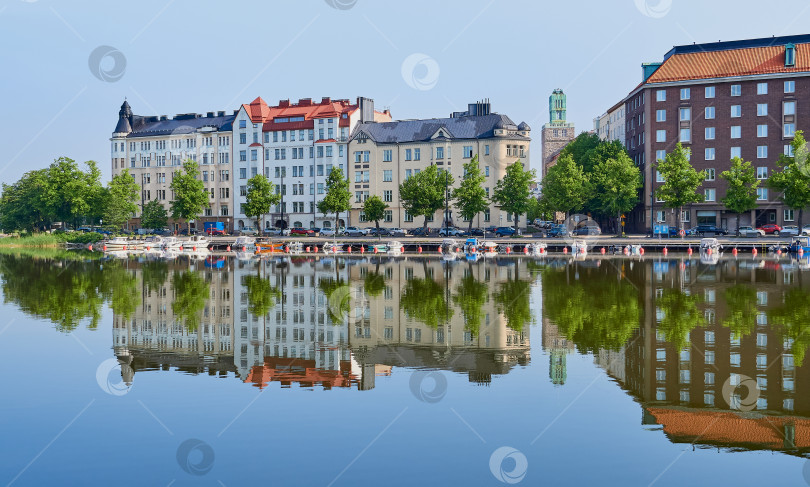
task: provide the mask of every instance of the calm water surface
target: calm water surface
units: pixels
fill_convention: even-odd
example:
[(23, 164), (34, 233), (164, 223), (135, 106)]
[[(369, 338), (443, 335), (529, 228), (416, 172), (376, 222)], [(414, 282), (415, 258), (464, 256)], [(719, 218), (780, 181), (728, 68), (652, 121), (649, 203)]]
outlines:
[(0, 405), (0, 484), (5, 485), (576, 485), (810, 485), (810, 359), (806, 358), (810, 335), (810, 265), (785, 258), (742, 258), (702, 264), (699, 259), (520, 258), (448, 263), (435, 258), (208, 257), (102, 259), (88, 254), (57, 253), (28, 256), (0, 255), (3, 300), (0, 339), (2, 401)]

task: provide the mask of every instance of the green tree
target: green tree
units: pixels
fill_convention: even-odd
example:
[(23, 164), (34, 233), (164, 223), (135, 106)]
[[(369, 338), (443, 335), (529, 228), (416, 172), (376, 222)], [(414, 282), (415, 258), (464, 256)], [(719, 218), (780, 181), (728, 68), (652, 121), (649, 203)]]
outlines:
[(744, 161), (738, 157), (731, 159), (731, 165), (730, 169), (722, 172), (719, 177), (727, 182), (727, 186), (726, 195), (720, 200), (729, 211), (736, 214), (736, 233), (739, 234), (740, 220), (740, 214), (747, 212), (756, 208), (757, 204), (757, 197), (756, 190), (760, 182), (756, 177), (755, 171), (750, 162)]
[(164, 206), (157, 200), (151, 200), (143, 205), (141, 217), (141, 224), (143, 228), (160, 229), (167, 227), (168, 223), (168, 213)]
[(620, 152), (615, 158), (611, 158), (598, 162), (594, 168), (592, 178), (593, 182), (594, 210), (603, 215), (616, 218), (616, 225), (617, 233), (623, 233), (620, 223), (622, 214), (631, 211), (639, 201), (638, 192), (642, 185), (640, 171), (625, 152)]
[(401, 293), (400, 306), (405, 312), (407, 316), (426, 325), (434, 330), (441, 324), (449, 322), (455, 312), (450, 306), (445, 294), (445, 288), (430, 277), (424, 278), (412, 278), (407, 281)]
[(280, 290), (273, 285), (270, 279), (257, 275), (250, 274), (242, 277), (242, 284), (247, 291), (248, 311), (255, 317), (265, 317), (275, 305), (278, 299), (280, 299), (282, 294)]
[(44, 197), (51, 217), (56, 221), (68, 223), (78, 226), (80, 218), (86, 216), (89, 212), (89, 205), (100, 185), (100, 174), (93, 160), (86, 163), (89, 170), (87, 174), (81, 171), (75, 161), (66, 157), (60, 157), (51, 164), (47, 170), (46, 184)]
[(531, 310), (530, 305), (530, 297), (532, 282), (520, 279), (516, 272), (514, 278), (508, 279), (499, 285), (498, 289), (493, 295), (493, 299), (499, 312), (505, 315), (507, 326), (516, 331), (521, 332), (525, 325), (534, 323), (534, 315)]
[(757, 300), (756, 289), (750, 286), (742, 284), (737, 284), (725, 290), (724, 295), (727, 312), (726, 318), (722, 321), (722, 325), (730, 329), (734, 337), (741, 338), (750, 334), (756, 329), (757, 306)]
[(107, 199), (104, 210), (103, 219), (108, 224), (117, 228), (120, 228), (134, 215), (138, 208), (136, 203), (139, 197), (139, 188), (134, 179), (126, 168), (122, 172), (114, 176), (108, 184), (107, 191)]
[(375, 195), (369, 198), (364, 202), (363, 209), (365, 217), (368, 221), (374, 221), (377, 231), (378, 239), (381, 239), (381, 235), (379, 231), (379, 221), (385, 218), (385, 211), (389, 206), (379, 196)]
[(208, 283), (195, 271), (188, 270), (182, 272), (176, 271), (173, 273), (172, 282), (175, 298), (171, 305), (174, 314), (178, 320), (182, 321), (185, 326), (188, 330), (196, 330), (200, 322), (201, 317), (201, 313), (205, 306), (210, 291)]
[(542, 182), (542, 189), (541, 206), (547, 208), (552, 211), (565, 213), (566, 219), (571, 212), (581, 211), (588, 199), (590, 192), (588, 180), (581, 166), (577, 165), (570, 154), (560, 157), (557, 163), (549, 169)]
[(449, 172), (439, 170), (437, 166), (431, 164), (425, 169), (406, 179), (400, 186), (400, 198), (404, 209), (413, 217), (425, 216), (423, 228), (427, 229), (429, 219), (433, 217), (437, 211), (445, 206), (446, 188), (451, 190), (455, 180)]
[(260, 222), (262, 216), (269, 213), (272, 206), (278, 204), (281, 198), (280, 193), (276, 194), (273, 183), (268, 180), (263, 174), (258, 174), (248, 179), (247, 188), (246, 202), (244, 206), (244, 213), (247, 217), (256, 219), (256, 230), (260, 232), (262, 227)]
[(593, 133), (582, 132), (573, 140), (566, 145), (560, 153), (559, 159), (568, 156), (585, 171), (590, 172), (595, 164), (593, 161), (594, 154), (598, 147), (603, 143), (597, 134)]
[(498, 181), (493, 192), (492, 201), (500, 206), (501, 210), (514, 215), (514, 230), (518, 232), (519, 216), (527, 212), (531, 198), (531, 192), (530, 185), (536, 176), (535, 170), (525, 170), (522, 163), (519, 159), (515, 162), (507, 167), (506, 173), (502, 179)]
[(84, 163), (89, 167), (85, 176), (86, 186), (84, 190), (87, 209), (83, 216), (87, 218), (91, 224), (97, 224), (102, 218), (109, 200), (107, 188), (104, 187), (101, 182), (101, 172), (96, 162), (91, 160)]
[[(452, 296), (453, 301), (461, 310), (464, 320), (465, 329), (471, 332), (474, 336), (478, 336), (483, 315), (484, 315), (483, 308), (489, 297), (487, 283), (476, 280), (471, 271), (467, 276), (464, 277), (456, 288), (456, 293)], [(472, 271), (471, 265), (469, 270)]]
[(702, 300), (697, 296), (688, 294), (676, 289), (668, 289), (663, 292), (662, 296), (658, 299), (656, 304), (663, 314), (663, 317), (657, 326), (664, 334), (667, 342), (673, 345), (678, 350), (684, 349), (689, 342), (688, 337), (693, 329), (706, 324), (704, 315), (696, 306)]
[(783, 338), (792, 338), (791, 352), (794, 356), (796, 365), (801, 366), (807, 350), (810, 345), (810, 292), (800, 287), (794, 287), (785, 292), (783, 299), (783, 305), (772, 309), (767, 312), (769, 322), (781, 332)]
[(476, 154), (471, 160), (464, 164), (464, 175), (460, 182), (459, 187), (454, 189), (452, 193), (452, 197), (455, 201), (455, 205), (463, 219), (469, 221), (469, 230), (472, 230), (473, 220), (478, 214), (487, 210), (489, 206), (487, 195), (483, 185), (485, 184), (486, 178), (481, 171), (479, 165), (478, 155)]
[(351, 210), (351, 193), (349, 190), (349, 182), (344, 176), (343, 171), (339, 168), (333, 168), (329, 174), (326, 181), (326, 193), (323, 199), (316, 204), (319, 211), (326, 215), (333, 213), (335, 214), (335, 231), (339, 230), (339, 213)]
[(795, 156), (780, 155), (776, 164), (780, 171), (774, 171), (768, 180), (768, 186), (780, 193), (779, 198), (785, 206), (798, 211), (798, 223), (800, 230), (802, 227), (803, 209), (810, 205), (810, 161), (808, 161), (808, 151), (802, 131), (797, 131), (791, 144)]
[(682, 230), (682, 224), (681, 220), (683, 207), (688, 204), (704, 201), (704, 196), (697, 192), (698, 187), (703, 183), (706, 175), (705, 171), (696, 171), (689, 161), (690, 149), (683, 147), (679, 141), (676, 147), (672, 152), (667, 154), (665, 159), (657, 162), (657, 169), (666, 181), (656, 191), (656, 196), (662, 200), (666, 208), (677, 209), (676, 226)]
[(51, 222), (51, 214), (47, 199), (48, 184), (47, 177), (47, 169), (28, 171), (21, 179), (11, 185), (3, 184), (3, 191), (0, 200), (0, 222), (4, 231), (25, 230), (41, 230), (47, 227)]
[(209, 195), (202, 180), (200, 180), (200, 172), (197, 163), (191, 159), (187, 159), (183, 164), (183, 170), (175, 172), (170, 187), (174, 194), (174, 200), (171, 201), (171, 210), (172, 218), (185, 220), (190, 229), (190, 221), (195, 220), (202, 214), (205, 208), (209, 206)]

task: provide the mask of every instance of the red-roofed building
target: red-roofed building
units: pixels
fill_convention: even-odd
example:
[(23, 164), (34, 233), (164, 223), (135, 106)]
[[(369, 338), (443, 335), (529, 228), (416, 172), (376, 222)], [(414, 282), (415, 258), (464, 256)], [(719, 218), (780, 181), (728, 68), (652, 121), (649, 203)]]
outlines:
[(663, 62), (642, 64), (642, 81), (622, 102), (625, 107), (625, 144), (632, 158), (643, 170), (645, 182), (640, 204), (627, 221), (631, 231), (651, 231), (651, 223), (676, 224), (675, 212), (666, 208), (652, 195), (662, 182), (655, 169), (656, 162), (674, 149), (678, 141), (691, 150), (691, 163), (698, 170), (706, 170), (707, 176), (700, 190), (706, 201), (684, 208), (683, 218), (686, 229), (704, 223), (733, 229), (737, 226), (736, 215), (726, 211), (721, 201), (728, 185), (719, 175), (730, 167), (730, 160), (736, 156), (752, 163), (761, 182), (758, 192), (758, 208), (741, 216), (740, 224), (757, 226), (768, 223), (783, 225), (798, 224), (798, 212), (782, 205), (776, 192), (767, 187), (767, 179), (777, 168), (776, 163), (781, 154), (791, 153), (791, 143), (796, 130), (810, 130), (810, 122), (802, 116), (800, 99), (810, 97), (810, 35), (780, 37), (676, 46), (665, 55)]
[[(253, 226), (254, 220), (247, 218), (242, 209), (245, 202), (247, 180), (257, 174), (265, 174), (283, 195), (282, 203), (263, 219), (263, 229), (281, 227), (330, 228), (334, 219), (317, 211), (317, 203), (324, 197), (326, 177), (333, 168), (341, 168), (346, 174), (348, 138), (355, 125), (363, 121), (391, 121), (390, 111), (375, 111), (373, 100), (359, 96), (354, 104), (346, 99), (332, 99), (325, 96), (319, 103), (305, 97), (294, 103), (283, 99), (275, 106), (268, 106), (261, 97), (241, 107), (234, 121), (234, 160), (235, 230)], [(346, 225), (344, 217), (341, 224)]]

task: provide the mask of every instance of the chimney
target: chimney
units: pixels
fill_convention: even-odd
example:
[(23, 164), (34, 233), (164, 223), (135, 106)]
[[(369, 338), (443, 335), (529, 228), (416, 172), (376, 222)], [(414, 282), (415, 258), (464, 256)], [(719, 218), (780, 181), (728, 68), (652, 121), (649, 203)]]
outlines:
[(312, 99), (310, 98), (301, 98), (303, 99), (299, 99), (298, 105), (304, 107), (313, 105), (312, 104)]
[(207, 112), (206, 117), (209, 118), (213, 118), (214, 116), (214, 112)]
[(218, 111), (218, 116), (220, 117), (224, 117), (225, 115), (225, 111)]
[(321, 103), (322, 104), (327, 104), (331, 103), (331, 98), (329, 97), (323, 97)]
[(374, 122), (374, 100), (369, 98), (362, 97), (358, 97), (358, 105), (360, 112), (360, 123), (370, 122)]
[(287, 108), (290, 106), (290, 102), (288, 98), (287, 100), (280, 100), (279, 103), (279, 108)]

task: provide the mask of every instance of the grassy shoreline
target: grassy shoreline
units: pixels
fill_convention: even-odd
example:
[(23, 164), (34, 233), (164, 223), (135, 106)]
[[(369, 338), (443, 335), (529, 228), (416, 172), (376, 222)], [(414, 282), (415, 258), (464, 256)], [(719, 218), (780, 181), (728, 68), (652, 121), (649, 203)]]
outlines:
[(68, 243), (81, 244), (85, 244), (99, 241), (103, 239), (103, 235), (96, 233), (57, 233), (53, 234), (45, 233), (38, 233), (19, 236), (9, 236), (0, 238), (0, 248), (51, 248), (55, 249), (62, 248)]

